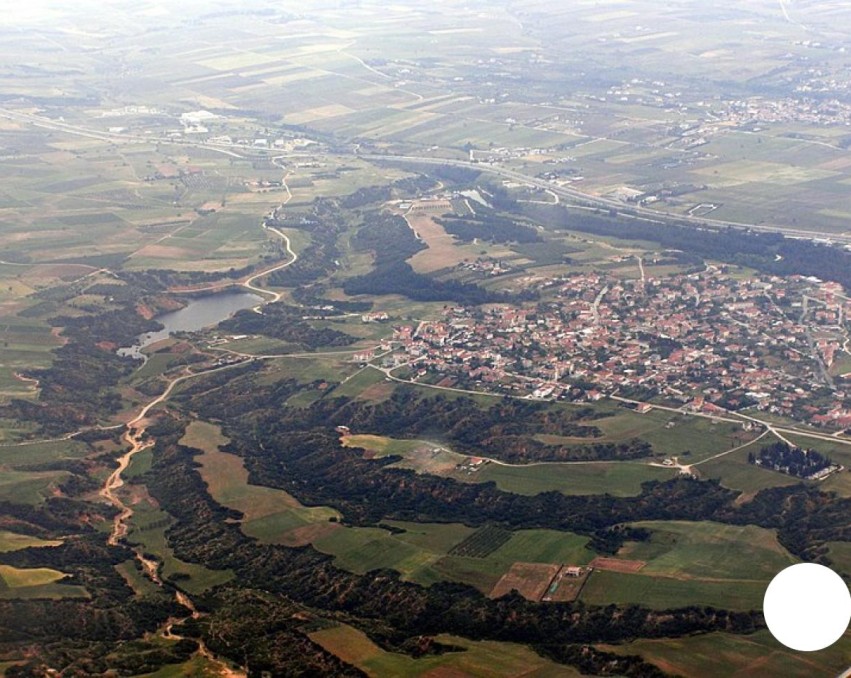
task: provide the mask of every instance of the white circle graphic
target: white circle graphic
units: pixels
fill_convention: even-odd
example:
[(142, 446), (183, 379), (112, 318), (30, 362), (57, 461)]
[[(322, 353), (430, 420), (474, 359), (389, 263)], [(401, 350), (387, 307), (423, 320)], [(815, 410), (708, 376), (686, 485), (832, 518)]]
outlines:
[(832, 570), (821, 565), (810, 563), (802, 563), (788, 567), (775, 576), (767, 588), (764, 598), (763, 611), (769, 630), (780, 643), (794, 650), (803, 651), (816, 651), (824, 649), (836, 642), (845, 632), (851, 621), (851, 594), (844, 580)]

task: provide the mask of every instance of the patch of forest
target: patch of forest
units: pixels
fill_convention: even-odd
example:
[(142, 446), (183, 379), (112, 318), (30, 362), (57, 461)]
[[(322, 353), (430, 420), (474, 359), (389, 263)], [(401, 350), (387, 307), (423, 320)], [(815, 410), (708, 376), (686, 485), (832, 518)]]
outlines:
[(748, 463), (804, 479), (809, 478), (834, 465), (831, 459), (815, 450), (810, 449), (806, 450), (779, 441), (770, 445), (763, 446), (757, 454), (748, 453)]
[[(618, 443), (593, 442), (603, 434), (592, 422), (599, 414), (590, 407), (557, 408), (541, 403), (506, 398), (484, 408), (468, 397), (450, 399), (442, 395), (424, 397), (412, 388), (396, 388), (389, 399), (377, 404), (341, 398), (323, 398), (304, 409), (288, 409), (279, 413), (282, 426), (308, 428), (326, 425), (346, 426), (358, 433), (369, 433), (404, 439), (426, 438), (444, 441), (457, 451), (478, 456), (485, 456), (512, 463), (632, 459), (653, 455), (652, 447), (645, 441), (634, 439)], [(191, 405), (221, 419), (235, 411), (256, 412), (264, 407), (262, 390), (252, 389), (250, 400), (246, 402), (237, 397), (220, 398), (213, 394)], [(539, 434), (588, 439), (574, 444), (547, 444), (536, 439)], [(298, 389), (297, 385), (278, 382), (276, 390)]]
[(122, 408), (122, 399), (115, 387), (120, 379), (130, 374), (138, 365), (133, 359), (119, 356), (114, 351), (119, 346), (132, 344), (138, 334), (160, 328), (159, 323), (145, 319), (138, 315), (131, 302), (122, 308), (95, 315), (75, 317), (56, 317), (49, 320), (52, 325), (64, 328), (62, 334), (69, 342), (54, 350), (54, 360), (49, 368), (27, 371), (26, 375), (40, 380), (39, 402), (20, 399), (14, 399), (0, 408), (4, 418), (35, 422), (43, 435), (57, 435), (96, 423), (106, 415), (114, 414)]
[(464, 242), (470, 242), (476, 240), (485, 241), (493, 243), (534, 243), (543, 241), (537, 230), (507, 217), (497, 215), (493, 211), (481, 209), (475, 216), (459, 217), (449, 217), (435, 219), (447, 232)]
[(376, 203), (383, 203), (395, 198), (410, 198), (418, 196), (427, 191), (436, 188), (437, 184), (434, 179), (424, 174), (418, 174), (414, 176), (398, 179), (389, 184), (374, 186), (364, 187), (347, 196), (343, 197), (340, 201), (342, 207), (348, 209), (355, 209)]
[(220, 324), (220, 328), (225, 331), (241, 334), (259, 334), (291, 343), (306, 350), (313, 350), (320, 347), (329, 346), (337, 347), (350, 345), (356, 341), (355, 337), (331, 328), (316, 328), (304, 319), (305, 309), (280, 303), (264, 305), (260, 314), (251, 309), (242, 310)]
[(291, 297), (300, 304), (315, 309), (320, 309), (340, 313), (365, 313), (371, 310), (374, 305), (371, 301), (357, 301), (332, 299), (324, 296), (328, 290), (328, 286), (320, 283), (300, 285), (292, 290)]
[(626, 239), (658, 242), (664, 247), (710, 259), (751, 268), (780, 276), (803, 275), (837, 282), (851, 290), (851, 252), (840, 248), (803, 239), (788, 238), (780, 233), (755, 232), (737, 228), (700, 227), (684, 222), (659, 223), (610, 215), (570, 212), (564, 207), (524, 206), (525, 214), (558, 228)]
[(347, 295), (372, 295), (399, 294), (416, 301), (450, 301), (465, 305), (476, 305), (510, 300), (507, 295), (489, 291), (476, 285), (453, 280), (441, 281), (427, 275), (416, 273), (405, 260), (426, 247), (414, 234), (402, 216), (385, 214), (372, 214), (366, 219), (365, 223), (352, 239), (353, 246), (359, 251), (374, 253), (374, 270), (367, 274), (348, 279), (342, 286)]
[[(271, 225), (284, 228), (297, 228), (310, 233), (310, 243), (298, 252), (298, 258), (293, 264), (272, 273), (267, 277), (271, 286), (288, 287), (305, 285), (323, 279), (332, 274), (336, 267), (336, 263), (342, 256), (336, 242), (346, 227), (346, 222), (336, 202), (330, 199), (318, 199), (312, 205), (309, 213), (300, 217), (294, 216), (285, 221), (279, 222), (272, 220), (266, 220)], [(282, 250), (284, 244), (278, 243)]]
[(273, 676), (330, 676), (342, 678), (365, 678), (366, 674), (342, 661), (309, 639), (307, 634), (313, 624), (322, 623), (321, 611), (316, 612), (287, 598), (239, 585), (230, 584), (218, 588), (205, 596), (203, 603), (209, 614), (197, 620), (188, 620), (174, 631), (188, 637), (204, 639), (206, 646), (218, 657), (228, 657), (243, 665), (247, 657), (251, 676), (262, 676), (266, 671)]
[[(121, 675), (136, 675), (153, 671), (165, 664), (186, 661), (197, 649), (197, 642), (187, 640), (168, 645), (142, 638), (160, 627), (169, 617), (186, 615), (185, 608), (176, 603), (173, 594), (165, 589), (137, 596), (114, 567), (134, 557), (130, 548), (106, 546), (106, 535), (91, 530), (87, 533), (69, 537), (66, 532), (63, 545), (46, 548), (29, 548), (0, 554), (0, 562), (20, 568), (49, 567), (69, 573), (68, 583), (84, 586), (91, 599), (16, 599), (0, 600), (0, 655), (22, 645), (30, 649), (29, 658), (22, 665), (7, 668), (5, 675), (14, 678), (45, 676), (47, 667), (62, 667), (62, 675), (100, 675), (112, 670)], [(81, 528), (79, 523), (64, 526), (77, 532)], [(39, 521), (38, 517), (30, 515), (30, 520)]]

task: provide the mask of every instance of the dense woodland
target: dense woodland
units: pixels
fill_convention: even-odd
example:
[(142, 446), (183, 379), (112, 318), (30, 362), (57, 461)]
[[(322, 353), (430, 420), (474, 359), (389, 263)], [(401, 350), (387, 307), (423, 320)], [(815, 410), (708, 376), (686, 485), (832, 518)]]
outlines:
[(757, 454), (749, 453), (747, 462), (769, 469), (777, 471), (800, 478), (807, 478), (821, 471), (830, 467), (833, 463), (831, 459), (815, 450), (805, 450), (799, 447), (793, 447), (781, 441), (769, 445), (763, 446)]
[(331, 328), (317, 328), (307, 321), (303, 320), (305, 309), (278, 303), (264, 307), (260, 313), (250, 309), (240, 311), (220, 324), (220, 328), (228, 332), (243, 334), (259, 334), (284, 341), (306, 350), (311, 350), (324, 346), (340, 347), (352, 344), (356, 340), (352, 336)]
[(837, 282), (851, 290), (851, 251), (803, 239), (788, 238), (779, 233), (758, 232), (735, 228), (695, 227), (693, 223), (681, 222), (660, 223), (641, 219), (632, 219), (612, 212), (608, 215), (570, 212), (564, 207), (537, 206), (523, 207), (527, 215), (558, 228), (626, 239), (657, 242), (666, 248), (681, 250), (693, 256), (747, 267), (781, 276), (799, 275), (816, 277)]
[(443, 281), (427, 275), (416, 273), (405, 260), (427, 246), (416, 238), (404, 219), (399, 216), (384, 214), (373, 214), (366, 219), (364, 225), (353, 238), (352, 245), (360, 250), (374, 253), (374, 270), (367, 274), (348, 279), (343, 284), (344, 291), (350, 295), (367, 295), (400, 294), (416, 301), (449, 301), (466, 305), (475, 305), (509, 300), (507, 295), (488, 291), (476, 285), (453, 280)]
[(449, 233), (464, 242), (470, 242), (476, 240), (486, 241), (494, 243), (528, 243), (541, 242), (542, 238), (536, 229), (495, 213), (491, 210), (479, 208), (475, 216), (461, 217), (449, 217), (435, 220)]

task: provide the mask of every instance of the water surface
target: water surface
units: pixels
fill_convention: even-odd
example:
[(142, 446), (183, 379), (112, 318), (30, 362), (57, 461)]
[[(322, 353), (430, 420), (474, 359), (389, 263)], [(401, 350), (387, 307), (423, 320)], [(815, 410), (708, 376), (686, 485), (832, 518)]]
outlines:
[(243, 292), (228, 292), (192, 299), (185, 308), (157, 316), (153, 319), (165, 326), (162, 330), (144, 333), (138, 336), (133, 346), (118, 349), (118, 355), (142, 359), (146, 357), (140, 352), (145, 347), (166, 338), (176, 332), (192, 332), (216, 325), (240, 310), (250, 308), (259, 304), (263, 300), (259, 295)]

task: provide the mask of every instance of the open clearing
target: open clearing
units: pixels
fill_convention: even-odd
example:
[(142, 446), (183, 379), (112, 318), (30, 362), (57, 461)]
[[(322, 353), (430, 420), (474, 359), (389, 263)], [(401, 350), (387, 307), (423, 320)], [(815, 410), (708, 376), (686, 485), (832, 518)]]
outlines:
[(490, 598), (499, 598), (515, 590), (527, 600), (538, 601), (543, 597), (560, 568), (557, 564), (548, 564), (515, 562), (511, 567), (508, 572), (501, 577), (490, 593)]
[(435, 637), (439, 642), (464, 648), (460, 651), (414, 659), (407, 655), (384, 651), (362, 632), (349, 626), (342, 625), (308, 634), (310, 639), (346, 662), (353, 664), (370, 676), (401, 678), (424, 676), (431, 678), (460, 678), (464, 676), (478, 676), (484, 678), (533, 678), (537, 677), (570, 678), (581, 675), (576, 669), (553, 663), (541, 657), (530, 649), (518, 644), (487, 641), (475, 641), (444, 634)]
[(846, 665), (851, 649), (851, 631), (830, 648), (817, 652), (794, 652), (782, 646), (766, 629), (747, 636), (721, 633), (714, 633), (677, 639), (642, 640), (615, 646), (601, 645), (600, 649), (624, 655), (640, 654), (661, 669), (673, 675), (690, 676), (729, 676), (739, 678), (759, 678), (763, 676), (780, 676), (791, 678), (810, 678), (814, 676), (835, 676), (838, 667)]
[(18, 568), (7, 565), (0, 565), (0, 599), (28, 598), (47, 598), (51, 599), (72, 598), (83, 598), (88, 597), (88, 593), (82, 586), (61, 584), (66, 575), (59, 571), (48, 568)]
[(322, 524), (327, 527), (331, 518), (337, 519), (341, 516), (333, 509), (322, 507), (304, 507), (294, 497), (282, 490), (249, 484), (248, 473), (241, 458), (219, 450), (219, 446), (228, 442), (216, 425), (194, 420), (189, 426), (181, 443), (205, 451), (198, 457), (202, 477), (214, 499), (227, 506), (243, 513), (241, 527), (246, 534), (270, 543), (279, 543), (291, 546), (298, 546), (310, 543), (314, 537), (324, 533), (301, 529), (313, 524)]
[(62, 579), (65, 575), (61, 572), (47, 568), (43, 568), (21, 569), (6, 565), (0, 565), (0, 577), (7, 588), (15, 588), (39, 586), (56, 582)]
[(779, 544), (774, 531), (752, 526), (734, 526), (708, 522), (667, 521), (646, 521), (631, 525), (651, 530), (651, 538), (644, 542), (628, 542), (619, 552), (617, 558), (596, 558), (591, 564), (595, 569), (582, 592), (581, 599), (589, 603), (605, 604), (610, 602), (643, 604), (658, 609), (688, 605), (711, 605), (739, 610), (760, 609), (765, 588), (774, 575), (797, 560)]
[(0, 552), (8, 552), (31, 547), (37, 548), (42, 547), (49, 547), (61, 545), (63, 542), (56, 540), (44, 540), (26, 535), (5, 531), (0, 531)]
[(619, 558), (597, 557), (588, 565), (596, 570), (626, 573), (634, 573), (639, 571), (647, 564), (643, 561), (621, 559)]
[[(455, 266), (466, 259), (475, 258), (477, 252), (481, 250), (482, 246), (459, 245), (453, 236), (447, 233), (442, 226), (436, 223), (433, 218), (435, 214), (431, 212), (424, 213), (412, 213), (404, 216), (411, 228), (428, 248), (417, 253), (408, 261), (416, 272), (425, 274)], [(447, 202), (445, 208), (451, 208)], [(437, 209), (438, 214), (442, 211)]]

